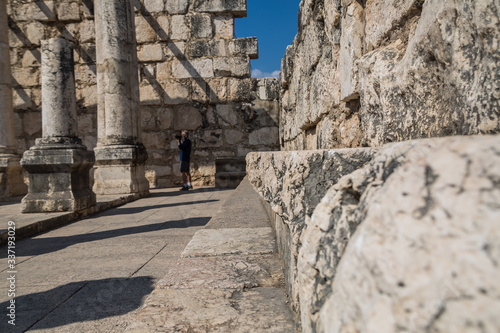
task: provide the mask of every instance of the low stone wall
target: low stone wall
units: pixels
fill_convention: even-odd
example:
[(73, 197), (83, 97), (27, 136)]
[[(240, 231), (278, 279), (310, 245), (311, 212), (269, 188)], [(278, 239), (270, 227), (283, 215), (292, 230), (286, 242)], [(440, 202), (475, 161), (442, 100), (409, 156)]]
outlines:
[(330, 187), (342, 177), (361, 167), (369, 161), (377, 149), (364, 148), (354, 149), (326, 150), (282, 152), (251, 153), (247, 155), (247, 174), (250, 182), (261, 196), (269, 203), (276, 214), (275, 226), (278, 239), (278, 246), (285, 264), (285, 273), (287, 289), (292, 302), (292, 307), (297, 311), (299, 304), (299, 291), (297, 271), (297, 260), (302, 241), (300, 237), (302, 231), (317, 205)]
[[(288, 228), (291, 241), (286, 250), (294, 254), (286, 258), (289, 288), (295, 302), (299, 297), (303, 332), (400, 332), (464, 332), (466, 326), (493, 332), (500, 330), (500, 322), (496, 315), (500, 310), (500, 285), (497, 280), (500, 273), (496, 258), (500, 257), (500, 205), (500, 136), (473, 136), (416, 140), (385, 145), (377, 153), (373, 150), (346, 149), (334, 152), (345, 159), (335, 168), (323, 168), (329, 151), (264, 153), (251, 154), (247, 158), (249, 176), (253, 186), (271, 205), (274, 211)], [(315, 179), (331, 175), (338, 171), (327, 184)], [(290, 269), (296, 261), (295, 279), (290, 279)], [(316, 192), (311, 190), (311, 184), (325, 190)], [(363, 155), (370, 163), (359, 163)]]

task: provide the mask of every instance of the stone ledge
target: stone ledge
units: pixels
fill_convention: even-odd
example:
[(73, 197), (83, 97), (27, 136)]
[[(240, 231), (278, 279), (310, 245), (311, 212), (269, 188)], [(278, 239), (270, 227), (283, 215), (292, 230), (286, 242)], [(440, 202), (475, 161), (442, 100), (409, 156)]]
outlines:
[(233, 17), (238, 18), (246, 17), (247, 9), (246, 0), (234, 0), (230, 1), (224, 0), (196, 0), (194, 6), (194, 10), (197, 12), (220, 13), (230, 13)]

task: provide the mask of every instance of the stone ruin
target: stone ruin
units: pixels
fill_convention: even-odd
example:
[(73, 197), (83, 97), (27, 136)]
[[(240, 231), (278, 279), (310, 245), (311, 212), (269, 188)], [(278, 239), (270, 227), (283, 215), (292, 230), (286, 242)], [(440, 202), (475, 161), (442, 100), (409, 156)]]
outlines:
[[(43, 99), (40, 88), (41, 42), (60, 35), (74, 44), (77, 131), (61, 137), (81, 138), (82, 145), (97, 153), (93, 174), (94, 192), (103, 193), (126, 184), (126, 192), (146, 193), (145, 182), (132, 176), (145, 174), (150, 187), (173, 185), (178, 164), (173, 134), (180, 129), (192, 129), (196, 152), (194, 177), (200, 185), (214, 183), (215, 159), (246, 156), (248, 179), (269, 205), (285, 269), (287, 290), (295, 313), (301, 318), (303, 332), (440, 332), (499, 331), (500, 292), (498, 259), (500, 255), (500, 117), (499, 4), (494, 0), (384, 0), (301, 0), (298, 35), (283, 57), (280, 80), (250, 78), (249, 60), (257, 56), (257, 41), (253, 38), (234, 39), (233, 19), (245, 15), (247, 1), (151, 0), (128, 2), (123, 0), (83, 1), (1, 1), (9, 16), (8, 38), (0, 33), (0, 78), (2, 123), (0, 144), (3, 196), (23, 192), (19, 162), (22, 152), (38, 151), (35, 138), (51, 138), (41, 126)], [(108, 20), (107, 29), (94, 30), (110, 2), (127, 11), (127, 20)], [(104, 43), (111, 32), (123, 47)], [(14, 92), (13, 102), (6, 98), (12, 88)], [(7, 26), (7, 16), (2, 15), (0, 23)], [(137, 59), (133, 49), (137, 40)], [(113, 108), (125, 104), (129, 109)]]
[(248, 179), (272, 209), (280, 251), (285, 264), (286, 283), (292, 306), (300, 317), (304, 332), (495, 332), (500, 330), (500, 291), (498, 258), (500, 254), (500, 55), (499, 2), (491, 0), (468, 1), (406, 0), (301, 0), (298, 35), (283, 57), (280, 80), (280, 152), (250, 153), (247, 157)]
[[(91, 171), (91, 183), (96, 194), (129, 193), (144, 193), (148, 188), (176, 185), (180, 182), (178, 152), (174, 136), (184, 129), (190, 130), (194, 150), (192, 177), (195, 185), (215, 185), (216, 159), (244, 158), (249, 151), (278, 150), (278, 103), (279, 87), (277, 79), (255, 79), (250, 77), (250, 59), (258, 58), (258, 43), (256, 37), (234, 38), (234, 19), (246, 16), (246, 1), (222, 1), (158, 0), (132, 1), (130, 18), (125, 12), (109, 13), (94, 0), (43, 0), (2, 0), (1, 62), (2, 113), (8, 121), (1, 126), (2, 178), (6, 177), (4, 156), (9, 155), (9, 185), (2, 185), (2, 191), (11, 196), (25, 193), (26, 187), (17, 175), (21, 172), (19, 164), (13, 163), (42, 136), (42, 97), (41, 42), (61, 35), (74, 44), (74, 59), (77, 124), (76, 134), (89, 151), (95, 150), (96, 162)], [(115, 52), (102, 42), (113, 33), (121, 45)], [(113, 83), (105, 80), (115, 69), (121, 92), (115, 96)], [(121, 146), (119, 153), (107, 148)], [(134, 169), (131, 173), (122, 174), (127, 167)], [(6, 98), (11, 88), (14, 98)], [(109, 15), (100, 22), (99, 15)], [(116, 2), (124, 7), (128, 1)], [(129, 65), (120, 64), (125, 57)], [(139, 179), (144, 172), (147, 179)]]

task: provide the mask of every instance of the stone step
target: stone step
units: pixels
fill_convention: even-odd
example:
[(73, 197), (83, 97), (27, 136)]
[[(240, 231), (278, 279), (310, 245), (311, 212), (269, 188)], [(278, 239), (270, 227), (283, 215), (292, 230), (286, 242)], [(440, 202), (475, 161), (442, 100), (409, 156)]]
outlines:
[(237, 188), (238, 186), (246, 175), (246, 172), (217, 172), (215, 175), (215, 187), (218, 188)]
[[(198, 231), (186, 247), (181, 257), (169, 270), (166, 276), (158, 282), (155, 289), (127, 328), (126, 332), (253, 332), (300, 333), (300, 326), (289, 306), (289, 301), (285, 293), (284, 278), (281, 262), (276, 251), (276, 241), (268, 218), (266, 226), (261, 223), (268, 216), (258, 195), (245, 178), (240, 185), (203, 230)], [(237, 210), (237, 217), (233, 211), (227, 212), (228, 207)]]

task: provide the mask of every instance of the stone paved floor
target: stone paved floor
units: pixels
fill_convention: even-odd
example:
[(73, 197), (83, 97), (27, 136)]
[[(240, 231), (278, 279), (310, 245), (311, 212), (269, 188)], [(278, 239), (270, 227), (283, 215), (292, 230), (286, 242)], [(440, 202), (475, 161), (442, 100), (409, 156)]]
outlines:
[(7, 324), (6, 308), (9, 304), (7, 274), (7, 246), (0, 247), (0, 332), (21, 332), (27, 330), (35, 332), (123, 332), (131, 318), (147, 296), (153, 291), (155, 283), (164, 277), (169, 268), (178, 260), (182, 252), (195, 233), (204, 227), (226, 199), (230, 196), (233, 190), (217, 190), (207, 188), (184, 192), (173, 189), (152, 190), (152, 196), (98, 214), (66, 226), (16, 243), (16, 327)]

